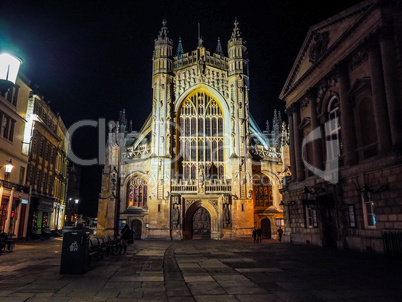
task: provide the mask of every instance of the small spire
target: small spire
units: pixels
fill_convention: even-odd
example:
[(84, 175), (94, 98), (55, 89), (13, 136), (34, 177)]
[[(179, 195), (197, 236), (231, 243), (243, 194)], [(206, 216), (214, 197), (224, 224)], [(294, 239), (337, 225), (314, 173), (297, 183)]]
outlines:
[(239, 22), (238, 23), (237, 18), (235, 18), (234, 27), (231, 38), (234, 39), (241, 38), (241, 33), (239, 27), (238, 28)]
[(181, 59), (183, 54), (184, 54), (184, 52), (182, 44), (181, 37), (179, 37), (179, 40), (177, 49), (176, 56), (179, 58), (177, 59)]
[(126, 125), (127, 123), (125, 111), (125, 109), (122, 109), (120, 112), (119, 117), (119, 121), (121, 125)]
[(270, 131), (269, 120), (266, 120), (266, 131), (269, 132)]
[(168, 32), (168, 30), (166, 26), (167, 22), (166, 18), (165, 20), (164, 18), (162, 22), (162, 27), (159, 33), (159, 38), (167, 38)]
[(218, 54), (223, 57), (224, 55), (220, 40), (220, 37), (218, 37), (217, 45), (215, 53)]

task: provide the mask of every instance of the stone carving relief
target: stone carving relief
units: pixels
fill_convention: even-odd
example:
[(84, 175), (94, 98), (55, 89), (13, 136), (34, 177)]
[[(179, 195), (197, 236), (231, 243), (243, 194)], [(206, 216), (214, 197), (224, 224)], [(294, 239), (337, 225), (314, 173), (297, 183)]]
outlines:
[(223, 215), (223, 227), (226, 228), (230, 227), (231, 220), (230, 211), (230, 204), (229, 197), (228, 195), (224, 195), (223, 198), (222, 211)]
[(180, 197), (178, 196), (172, 196), (172, 224), (173, 228), (178, 228), (180, 225), (180, 216), (181, 210), (180, 201)]
[(326, 51), (328, 47), (329, 39), (329, 32), (327, 31), (325, 32), (320, 32), (316, 33), (313, 37), (313, 42), (310, 47), (309, 60), (311, 63), (315, 64), (318, 60)]
[(218, 210), (218, 200), (209, 200), (209, 203), (214, 207), (217, 212)]
[(175, 76), (173, 81), (174, 85), (174, 91), (176, 99), (186, 90), (192, 86), (204, 83), (211, 86), (221, 93), (223, 96), (227, 96), (228, 94), (227, 76), (225, 71), (218, 70), (214, 70), (214, 69), (199, 63), (196, 67), (182, 71), (178, 71)]

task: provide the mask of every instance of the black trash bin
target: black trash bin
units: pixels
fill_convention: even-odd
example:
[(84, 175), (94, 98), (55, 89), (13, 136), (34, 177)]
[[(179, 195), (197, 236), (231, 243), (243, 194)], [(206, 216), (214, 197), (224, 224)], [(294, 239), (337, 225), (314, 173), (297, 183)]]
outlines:
[(82, 274), (88, 271), (89, 265), (89, 240), (90, 230), (83, 228), (72, 228), (63, 232), (63, 241), (61, 259), (60, 270), (60, 274)]

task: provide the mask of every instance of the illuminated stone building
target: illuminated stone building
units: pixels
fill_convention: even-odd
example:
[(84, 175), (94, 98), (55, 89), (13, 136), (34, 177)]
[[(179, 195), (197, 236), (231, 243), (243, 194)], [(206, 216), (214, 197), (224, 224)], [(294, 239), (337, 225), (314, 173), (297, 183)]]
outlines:
[(401, 159), (402, 139), (402, 110), (401, 89), (402, 69), (400, 60), (402, 51), (402, 9), (400, 1), (367, 0), (311, 27), (280, 95), (281, 99), (286, 102), (290, 131), (290, 152), (292, 177), (286, 177), (285, 186), (282, 191), (284, 201), (285, 241), (380, 252), (386, 251), (392, 242), (388, 240), (390, 232), (402, 231), (402, 163)]
[[(29, 208), (29, 187), (25, 186), (25, 181), (28, 159), (27, 154), (22, 153), (24, 131), (26, 120), (26, 111), (29, 95), (31, 90), (29, 87), (30, 81), (21, 74), (17, 78), (15, 84), (5, 92), (2, 92), (0, 96), (0, 196), (1, 200), (0, 209), (0, 233), (4, 232), (15, 238), (22, 238), (26, 237)], [(7, 171), (8, 165), (12, 168), (11, 172)]]
[(29, 231), (32, 238), (36, 238), (46, 234), (48, 236), (52, 230), (57, 230), (62, 228), (64, 223), (64, 215), (66, 196), (67, 170), (67, 155), (69, 140), (68, 133), (60, 116), (53, 113), (48, 104), (44, 101), (42, 97), (35, 93), (31, 93), (28, 101), (27, 112), (27, 122), (25, 128), (23, 153), (29, 156), (29, 161), (27, 173), (27, 184), (32, 187), (30, 218), (30, 227)]
[(110, 124), (106, 152), (106, 162), (102, 177), (102, 188), (99, 199), (97, 235), (115, 234), (122, 223), (128, 223), (134, 231), (137, 238), (188, 239), (208, 238), (219, 239), (250, 238), (252, 228), (262, 226), (264, 237), (269, 238), (276, 233), (277, 225), (282, 223), (281, 195), (279, 191), (283, 175), (289, 171), (288, 148), (287, 142), (288, 138), (286, 127), (279, 122), (278, 113), (274, 124), (276, 130), (265, 135), (258, 127), (249, 113), (249, 95), (248, 54), (236, 21), (228, 46), (228, 56), (224, 56), (219, 38), (215, 53), (208, 52), (199, 38), (197, 49), (185, 54), (180, 39), (175, 56), (173, 52), (173, 41), (168, 36), (165, 20), (156, 41), (152, 61), (152, 111), (140, 131), (134, 132), (126, 121), (125, 112), (121, 112), (119, 121), (115, 124)]

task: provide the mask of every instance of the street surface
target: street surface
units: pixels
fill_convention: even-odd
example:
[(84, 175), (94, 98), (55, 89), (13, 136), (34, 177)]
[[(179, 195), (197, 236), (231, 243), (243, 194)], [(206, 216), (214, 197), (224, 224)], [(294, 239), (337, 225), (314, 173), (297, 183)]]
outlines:
[(285, 301), (402, 301), (401, 283), (402, 279), (402, 261), (391, 260), (379, 255), (283, 243), (273, 240), (266, 240), (259, 244), (248, 241), (137, 241), (127, 249), (127, 253), (106, 257), (98, 262), (94, 261), (87, 273), (80, 275), (59, 275), (62, 238), (53, 238), (49, 240), (17, 243), (13, 252), (0, 254), (0, 301), (140, 301), (248, 301), (252, 302)]

